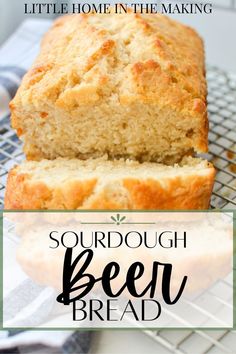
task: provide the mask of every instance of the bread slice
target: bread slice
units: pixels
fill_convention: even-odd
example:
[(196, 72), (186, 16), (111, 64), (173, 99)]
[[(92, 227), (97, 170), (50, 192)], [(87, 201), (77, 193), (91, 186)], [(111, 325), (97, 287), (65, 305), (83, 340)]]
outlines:
[(27, 161), (11, 170), (8, 177), (5, 201), (5, 209), (141, 209), (164, 209), (169, 210), (208, 209), (214, 180), (215, 171), (212, 165), (204, 160), (189, 157), (184, 159), (180, 164), (169, 166), (153, 163), (141, 163), (124, 159), (111, 161), (105, 158), (83, 160), (59, 158), (55, 160)]
[(206, 103), (206, 86), (204, 62), (204, 50), (202, 40), (194, 30), (160, 14), (114, 14), (104, 15), (95, 14), (66, 16), (58, 19), (43, 40), (40, 54), (32, 67), (25, 77), (17, 94), (11, 103), (12, 125), (24, 142), (24, 150), (28, 159), (39, 160), (43, 158), (52, 159), (59, 157), (86, 159), (90, 157), (95, 158), (108, 154), (110, 158), (127, 158), (142, 161), (150, 161), (172, 164), (181, 160), (184, 155), (207, 151), (207, 141), (208, 125)]

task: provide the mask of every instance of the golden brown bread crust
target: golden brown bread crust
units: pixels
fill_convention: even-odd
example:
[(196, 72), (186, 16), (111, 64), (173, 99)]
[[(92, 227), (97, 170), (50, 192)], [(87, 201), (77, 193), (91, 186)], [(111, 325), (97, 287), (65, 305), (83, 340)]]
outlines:
[(69, 185), (63, 184), (61, 188), (53, 189), (49, 189), (45, 183), (41, 182), (31, 183), (30, 178), (27, 174), (17, 174), (17, 168), (13, 168), (8, 175), (5, 198), (5, 209), (76, 209), (83, 204), (84, 199), (88, 197), (92, 192), (96, 183), (96, 180), (88, 180), (84, 182), (79, 181), (70, 183)]
[(95, 190), (96, 185), (99, 183), (99, 179), (72, 180), (61, 184), (59, 187), (55, 186), (49, 187), (45, 182), (32, 181), (30, 174), (19, 174), (16, 167), (11, 170), (8, 177), (5, 199), (5, 209), (49, 209), (53, 210), (60, 209), (109, 209), (166, 210), (195, 210), (208, 209), (214, 181), (215, 171), (213, 167), (209, 167), (207, 174), (201, 175), (194, 174), (181, 177), (167, 177), (160, 180), (156, 180), (152, 178), (143, 179), (123, 177), (119, 181), (115, 181), (111, 191), (111, 185), (105, 183), (100, 189)]
[[(128, 80), (132, 80), (134, 92), (128, 91), (129, 83), (119, 82), (126, 86), (128, 92), (121, 92), (121, 100), (135, 99), (137, 95), (140, 100), (157, 101), (165, 105), (167, 103), (164, 97), (159, 94), (159, 89), (168, 98), (168, 102), (176, 108), (201, 113), (205, 112), (206, 85), (205, 81), (204, 50), (201, 38), (193, 29), (170, 19), (166, 16), (149, 14), (145, 17), (140, 14), (129, 14), (134, 27), (129, 31), (140, 30), (141, 39), (149, 39), (149, 53), (144, 53), (147, 48), (144, 42), (142, 48), (136, 48), (142, 52), (135, 58), (130, 58), (130, 65), (127, 65)], [(50, 99), (55, 100), (56, 104), (70, 105), (66, 98), (73, 98), (74, 90), (66, 91), (65, 101), (62, 97), (57, 101), (59, 95), (66, 87), (67, 82), (61, 82), (65, 77), (64, 71), (71, 75), (70, 79), (75, 81), (80, 79), (79, 72), (70, 72), (71, 68), (65, 66), (65, 55), (69, 55), (68, 60), (74, 55), (84, 55), (86, 60), (81, 74), (85, 75), (96, 64), (102, 59), (107, 60), (107, 56), (112, 55), (117, 40), (108, 38), (113, 35), (100, 15), (91, 15), (75, 15), (65, 16), (57, 20), (42, 41), (41, 51), (32, 68), (25, 76), (23, 84), (20, 89), (25, 99), (33, 100), (36, 92), (41, 96), (36, 99), (43, 98), (44, 93)], [(94, 87), (85, 86), (84, 88), (80, 87), (76, 95), (86, 99), (86, 103), (96, 101), (96, 95), (86, 95), (92, 92)], [(93, 74), (97, 77), (93, 81), (97, 84), (106, 83), (108, 69), (104, 68), (103, 74), (97, 70)], [(71, 52), (70, 40), (75, 44), (86, 31), (87, 35), (83, 43)], [(110, 21), (114, 22), (115, 28), (122, 27), (122, 22), (117, 15), (110, 15)], [(97, 41), (100, 42), (96, 53), (89, 51), (89, 45)], [(90, 18), (96, 16), (103, 28), (102, 30), (91, 23)], [(56, 81), (50, 82), (56, 72), (58, 75)], [(143, 56), (146, 54), (146, 59), (142, 61), (135, 61)], [(161, 66), (160, 58), (164, 61), (165, 65)], [(14, 99), (10, 107), (14, 108)], [(70, 53), (63, 53), (66, 49)], [(149, 55), (154, 59), (148, 59)], [(62, 66), (65, 70), (60, 71)], [(38, 84), (36, 89), (34, 84)]]
[[(112, 157), (121, 156), (141, 158), (142, 153), (137, 149), (139, 144), (145, 144), (147, 160), (165, 161), (165, 155), (169, 149), (174, 161), (178, 161), (175, 151), (185, 154), (192, 149), (199, 152), (206, 152), (208, 127), (206, 104), (206, 89), (203, 42), (194, 30), (162, 15), (144, 15), (131, 13), (123, 15), (72, 15), (63, 17), (57, 20), (42, 42), (41, 51), (32, 68), (26, 75), (16, 96), (10, 105), (12, 114), (12, 125), (17, 131), (18, 135), (25, 137), (25, 151), (29, 159), (54, 158), (58, 156), (87, 158), (89, 156), (100, 156), (108, 152)], [(179, 129), (173, 138), (167, 133), (160, 145), (167, 144), (166, 150), (159, 156), (149, 144), (153, 138), (158, 146), (158, 124), (152, 124), (152, 134), (149, 140), (143, 127), (144, 143), (141, 138), (134, 142), (135, 147), (130, 146), (131, 134), (133, 127), (128, 117), (137, 117), (137, 111), (144, 117), (166, 115), (166, 109), (173, 118), (172, 129)], [(100, 123), (95, 128), (100, 135), (97, 146), (95, 137), (93, 143), (81, 146), (85, 141), (83, 129), (90, 129), (90, 126), (78, 126), (77, 131), (78, 140), (73, 147), (73, 136), (70, 141), (65, 135), (66, 127), (61, 126), (63, 119), (71, 126), (77, 121), (85, 119), (85, 125), (90, 123), (94, 114), (108, 120), (110, 115), (124, 117), (124, 122), (116, 117), (117, 125), (112, 123), (105, 131), (117, 130), (114, 137), (115, 145), (106, 143), (109, 139), (100, 140), (103, 133)], [(188, 138), (182, 152), (178, 151), (180, 142), (184, 137)], [(63, 148), (59, 149), (61, 136), (65, 136)], [(191, 128), (185, 131), (181, 133), (183, 123)], [(44, 143), (40, 130), (46, 135)], [(50, 125), (53, 120), (55, 126)], [(93, 126), (97, 122), (91, 122)]]

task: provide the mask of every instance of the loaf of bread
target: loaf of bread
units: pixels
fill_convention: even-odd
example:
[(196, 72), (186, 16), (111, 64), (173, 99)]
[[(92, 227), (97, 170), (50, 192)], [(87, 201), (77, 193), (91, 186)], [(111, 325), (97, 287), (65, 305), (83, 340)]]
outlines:
[(188, 157), (182, 163), (171, 166), (147, 162), (143, 163), (121, 159), (110, 161), (105, 158), (83, 160), (59, 158), (55, 160), (27, 161), (12, 169), (9, 173), (5, 199), (5, 209), (150, 209), (182, 210), (195, 209), (208, 209), (213, 185), (215, 172), (213, 166), (206, 161), (200, 159)]
[(208, 126), (206, 106), (206, 88), (203, 43), (194, 30), (162, 15), (142, 14), (104, 14), (70, 15), (58, 19), (42, 41), (41, 52), (32, 67), (24, 78), (16, 96), (11, 103), (12, 125), (24, 142), (24, 150), (28, 159), (39, 160), (43, 158), (52, 159), (60, 157), (85, 159), (91, 157), (98, 157), (108, 154), (110, 158), (118, 158), (122, 157), (142, 161), (152, 161), (170, 164), (181, 161), (183, 155), (190, 155), (194, 152), (205, 152), (207, 148), (207, 138)]

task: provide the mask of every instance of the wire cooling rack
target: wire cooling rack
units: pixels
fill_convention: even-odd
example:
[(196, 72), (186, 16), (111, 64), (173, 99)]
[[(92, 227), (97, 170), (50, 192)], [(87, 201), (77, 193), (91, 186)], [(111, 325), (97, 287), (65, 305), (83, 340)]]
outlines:
[[(210, 124), (209, 143), (209, 154), (205, 157), (213, 162), (217, 169), (217, 173), (211, 203), (211, 208), (236, 209), (236, 76), (230, 75), (219, 69), (214, 67), (208, 67), (207, 73), (208, 87), (208, 104)], [(163, 351), (158, 353), (193, 354), (194, 347), (194, 354), (236, 354), (236, 332), (227, 330), (162, 330), (144, 332), (163, 347)], [(0, 123), (0, 209), (3, 209), (4, 203), (4, 194), (7, 175), (8, 171), (11, 167), (24, 159), (21, 144), (11, 128), (9, 122), (9, 117), (5, 117)], [(215, 298), (218, 303), (227, 307), (227, 301), (224, 297), (225, 290), (230, 283), (226, 279), (215, 284), (212, 291), (216, 288)]]
[[(232, 209), (236, 209), (236, 76), (230, 75), (219, 69), (214, 67), (208, 67), (207, 73), (208, 87), (208, 105), (210, 125), (209, 142), (209, 153), (206, 157), (212, 161), (217, 169), (217, 173), (211, 203), (211, 208)], [(157, 331), (146, 331), (147, 335), (160, 344), (166, 349), (165, 353), (186, 354), (221, 354), (225, 353), (232, 354), (236, 354), (236, 332), (228, 330), (159, 330)], [(215, 299), (220, 303), (224, 302), (222, 289), (227, 290), (229, 283), (226, 279), (215, 284), (213, 289), (217, 289)]]
[(214, 192), (212, 197), (211, 204), (213, 208), (236, 208), (236, 76), (227, 74), (223, 71), (212, 67), (208, 69), (207, 77), (208, 83), (208, 100), (210, 127), (209, 138), (209, 153), (208, 157), (213, 163), (218, 171), (214, 188)]

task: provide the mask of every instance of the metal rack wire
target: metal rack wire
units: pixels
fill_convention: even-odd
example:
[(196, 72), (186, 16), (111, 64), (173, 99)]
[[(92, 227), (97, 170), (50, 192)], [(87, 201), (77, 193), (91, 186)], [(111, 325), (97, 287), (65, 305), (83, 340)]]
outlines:
[[(211, 208), (236, 209), (236, 76), (230, 75), (219, 69), (214, 67), (208, 67), (207, 73), (208, 85), (208, 104), (210, 124), (209, 143), (209, 150), (208, 159), (212, 161), (217, 169), (216, 179), (213, 193), (211, 201)], [(225, 353), (232, 354), (236, 354), (236, 332), (228, 330), (203, 330), (160, 330), (156, 331), (146, 331), (146, 334), (165, 348), (168, 352), (176, 354), (199, 354), (221, 354)], [(215, 284), (216, 288), (224, 288), (230, 285), (226, 280)], [(223, 300), (221, 296), (215, 298), (220, 302)]]
[[(221, 354), (225, 353), (232, 354), (236, 354), (236, 332), (228, 330), (199, 330), (174, 330), (162, 329), (164, 330), (152, 331), (148, 330), (144, 332), (155, 341), (160, 344), (166, 349), (168, 353), (181, 354), (192, 354), (194, 349), (194, 354)], [(214, 314), (214, 318), (218, 320), (217, 318), (220, 313), (224, 316), (225, 311), (233, 311), (233, 309), (226, 297), (224, 300), (224, 294), (230, 293), (229, 288), (232, 284), (229, 280), (232, 274), (223, 281), (218, 281), (210, 290), (212, 298), (219, 309)], [(202, 309), (199, 305), (192, 309), (192, 303), (186, 303), (187, 308), (189, 305), (189, 310), (195, 310), (198, 314), (202, 312)], [(198, 299), (200, 304), (208, 296), (204, 293), (201, 293)], [(207, 314), (208, 310), (205, 311)]]
[[(208, 104), (210, 122), (209, 145), (209, 153), (206, 157), (213, 162), (217, 170), (216, 180), (210, 206), (213, 208), (236, 209), (236, 76), (230, 75), (219, 69), (214, 67), (208, 67), (207, 74), (209, 95), (208, 96)], [(236, 354), (236, 332), (227, 330), (216, 330), (212, 331), (208, 330), (169, 330), (147, 331), (144, 332), (155, 341), (162, 345), (169, 353), (182, 354), (192, 354), (194, 349), (194, 354), (220, 354), (225, 353)], [(14, 165), (24, 159), (20, 142), (11, 128), (9, 122), (9, 117), (5, 117), (0, 123), (0, 209), (2, 209), (4, 204), (4, 196), (5, 186), (8, 170)], [(223, 289), (230, 284), (226, 281), (215, 284), (215, 288)], [(216, 301), (227, 306), (227, 301), (221, 296), (216, 295)]]

